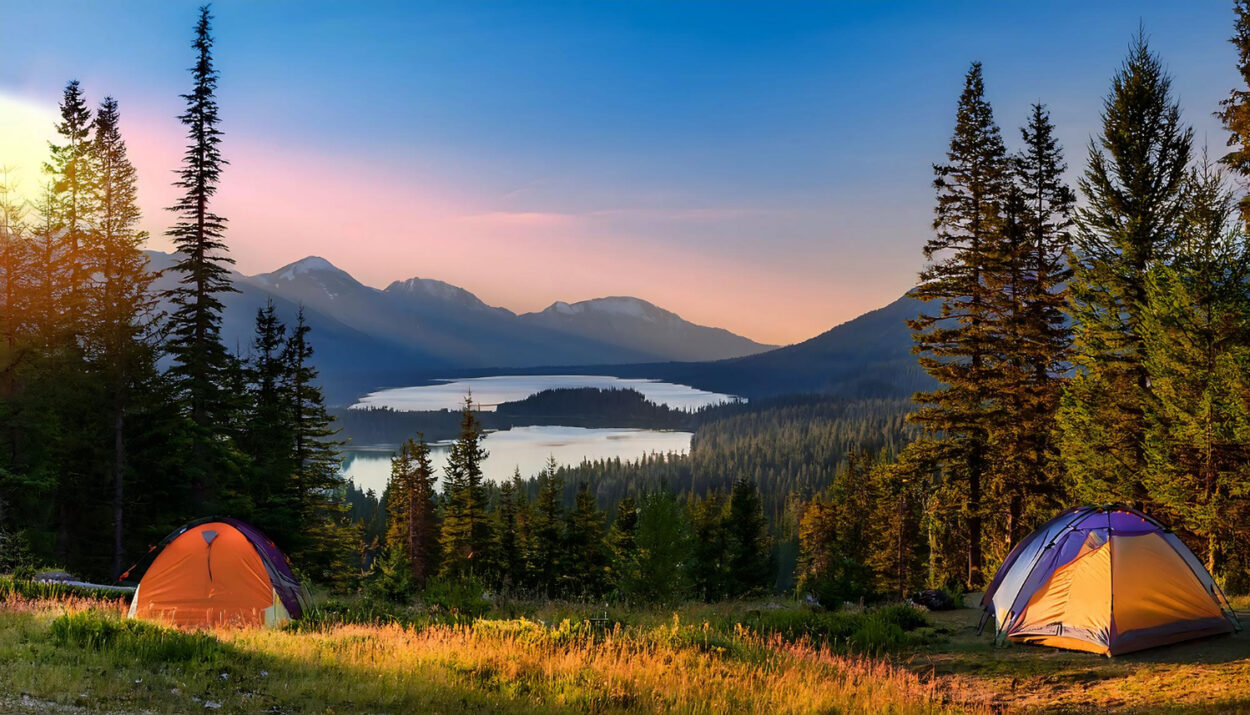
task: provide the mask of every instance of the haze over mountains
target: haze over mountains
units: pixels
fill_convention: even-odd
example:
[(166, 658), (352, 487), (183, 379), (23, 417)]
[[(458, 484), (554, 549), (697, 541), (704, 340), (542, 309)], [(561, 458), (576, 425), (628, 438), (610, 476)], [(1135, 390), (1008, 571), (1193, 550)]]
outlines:
[[(331, 402), (345, 402), (372, 388), (405, 383), (417, 376), (485, 368), (527, 368), (545, 365), (580, 365), (714, 360), (756, 354), (773, 348), (721, 329), (698, 325), (638, 298), (612, 297), (571, 303), (558, 302), (541, 312), (518, 315), (506, 309), (485, 304), (468, 290), (433, 279), (411, 278), (379, 289), (364, 285), (323, 258), (312, 256), (267, 273), (251, 276), (232, 274), (238, 292), (224, 296), (223, 337), (227, 345), (245, 355), (252, 341), (256, 311), (272, 300), (285, 322), (291, 323), (300, 304), (311, 327), (317, 362)], [(173, 265), (173, 255), (149, 251), (152, 269), (160, 271)], [(171, 272), (157, 279), (156, 290), (171, 288), (176, 278)]]

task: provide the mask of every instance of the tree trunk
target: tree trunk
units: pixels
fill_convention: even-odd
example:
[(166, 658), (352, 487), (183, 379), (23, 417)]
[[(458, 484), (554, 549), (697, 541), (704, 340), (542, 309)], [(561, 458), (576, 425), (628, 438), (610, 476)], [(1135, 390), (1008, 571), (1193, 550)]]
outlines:
[(125, 450), (123, 437), (124, 433), (124, 411), (120, 396), (115, 400), (113, 427), (114, 454), (113, 475), (114, 482), (113, 505), (114, 530), (113, 537), (113, 578), (119, 578), (122, 572), (123, 554), (123, 511)]

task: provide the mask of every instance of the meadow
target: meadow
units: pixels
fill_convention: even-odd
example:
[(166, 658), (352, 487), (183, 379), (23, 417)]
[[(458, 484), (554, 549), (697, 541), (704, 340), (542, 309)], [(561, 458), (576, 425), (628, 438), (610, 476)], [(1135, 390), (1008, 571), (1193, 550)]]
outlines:
[(1250, 712), (1250, 638), (1241, 634), (1113, 659), (1032, 647), (994, 648), (989, 636), (975, 636), (973, 609), (927, 614), (902, 605), (841, 612), (819, 612), (790, 601), (746, 601), (638, 610), (571, 603), (499, 603), (478, 618), (433, 607), (396, 608), (375, 602), (324, 600), (302, 621), (277, 630), (182, 631), (122, 618), (123, 602), (96, 594), (36, 591), (0, 579), (0, 709), (60, 712), (463, 712), (867, 712), (926, 713), (1073, 710)]

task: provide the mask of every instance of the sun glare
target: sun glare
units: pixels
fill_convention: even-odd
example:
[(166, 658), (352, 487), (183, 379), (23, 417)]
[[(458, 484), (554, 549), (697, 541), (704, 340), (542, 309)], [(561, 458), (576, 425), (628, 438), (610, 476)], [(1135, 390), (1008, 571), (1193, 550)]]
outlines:
[(0, 168), (6, 174), (9, 187), (27, 199), (34, 199), (43, 180), (42, 167), (48, 156), (48, 144), (55, 134), (56, 111), (7, 94), (0, 93), (0, 155), (3, 159)]

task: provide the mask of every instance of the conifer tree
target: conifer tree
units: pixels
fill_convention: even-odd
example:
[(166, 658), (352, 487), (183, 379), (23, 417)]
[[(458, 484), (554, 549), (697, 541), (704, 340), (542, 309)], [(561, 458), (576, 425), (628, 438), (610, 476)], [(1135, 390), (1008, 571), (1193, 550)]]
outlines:
[(51, 160), (44, 168), (51, 178), (57, 209), (57, 275), (52, 288), (65, 338), (72, 339), (79, 335), (86, 281), (90, 274), (83, 251), (91, 229), (90, 216), (93, 210), (95, 182), (93, 142), (91, 136), (92, 116), (77, 80), (72, 80), (66, 86), (59, 108), (61, 121), (55, 127), (62, 143), (50, 145)]
[(1145, 486), (1153, 502), (1178, 526), (1197, 537), (1197, 554), (1205, 552), (1207, 569), (1237, 593), (1250, 584), (1249, 560), (1244, 555), (1250, 544), (1250, 497), (1246, 487), (1250, 480), (1250, 410), (1245, 399), (1250, 393), (1250, 329), (1245, 320), (1250, 313), (1250, 243), (1236, 216), (1236, 202), (1219, 173), (1205, 163), (1191, 171), (1184, 194), (1185, 209), (1178, 230), (1174, 259), (1169, 265), (1154, 265), (1150, 271), (1141, 327), (1154, 408), (1147, 415)]
[(500, 581), (505, 589), (516, 589), (526, 582), (525, 543), (522, 534), (524, 519), (521, 513), (527, 506), (523, 503), (521, 474), (518, 467), (511, 480), (503, 483), (499, 489), (499, 506), (497, 512), (496, 536), (498, 542), (496, 546), (500, 561), (499, 565)]
[(913, 295), (921, 300), (939, 303), (939, 310), (909, 321), (921, 366), (942, 385), (935, 391), (917, 394), (914, 399), (924, 405), (909, 418), (940, 439), (936, 441), (949, 480), (963, 485), (962, 523), (968, 535), (967, 585), (979, 585), (983, 579), (982, 534), (984, 480), (987, 472), (988, 428), (993, 419), (987, 407), (995, 365), (992, 361), (999, 327), (996, 322), (996, 302), (985, 273), (998, 265), (1003, 204), (1009, 180), (1007, 154), (989, 102), (985, 99), (981, 63), (972, 63), (958, 106), (955, 129), (945, 163), (934, 167), (937, 203), (934, 234), (923, 250), (929, 262)]
[(563, 571), (565, 562), (561, 500), (563, 484), (554, 456), (549, 456), (547, 464), (537, 477), (538, 490), (534, 505), (531, 532), (531, 545), (529, 561), (532, 572), (531, 581), (540, 592), (552, 597), (559, 592), (559, 576)]
[(691, 589), (689, 569), (693, 554), (692, 537), (686, 511), (670, 492), (659, 491), (647, 495), (641, 500), (634, 543), (635, 547), (621, 574), (621, 590), (626, 599), (634, 603), (657, 604), (673, 603), (688, 596)]
[[(1228, 98), (1221, 102), (1221, 109), (1217, 114), (1229, 133), (1227, 143), (1231, 150), (1220, 159), (1240, 180), (1244, 188), (1250, 186), (1250, 0), (1234, 0), (1235, 34), (1230, 40), (1238, 54), (1237, 68), (1242, 80), (1242, 86), (1232, 89)], [(1250, 224), (1250, 192), (1245, 192), (1239, 200), (1238, 205), (1243, 223)]]
[(418, 433), (417, 440), (407, 440), (392, 460), (392, 473), (387, 492), (388, 517), (387, 534), (388, 549), (402, 556), (411, 583), (418, 588), (422, 588), (437, 570), (438, 540), (437, 507), (435, 503), (435, 484), (437, 480), (430, 459), (430, 451), (422, 433)]
[(725, 520), (725, 504), (723, 496), (718, 490), (690, 500), (689, 507), (691, 532), (693, 539), (693, 558), (688, 570), (697, 596), (708, 602), (723, 599), (728, 591), (728, 537)]
[(445, 470), (444, 514), (441, 532), (442, 560), (440, 575), (454, 579), (469, 576), (487, 577), (493, 561), (491, 557), (492, 537), (487, 511), (487, 495), (482, 480), (481, 464), (488, 454), (481, 444), (484, 437), (480, 423), (473, 408), (472, 397), (467, 395), (463, 410), (459, 437), (452, 446)]
[(250, 491), (257, 510), (254, 519), (276, 538), (286, 544), (290, 535), (299, 533), (296, 491), (291, 483), (295, 468), (295, 438), (291, 407), (287, 389), (289, 367), (284, 355), (286, 340), (286, 327), (279, 319), (271, 299), (257, 311), (254, 336), (247, 368), (248, 390), (248, 418), (241, 439), (241, 447), (251, 460), (252, 472)]
[(729, 596), (741, 596), (767, 587), (771, 571), (769, 560), (771, 545), (759, 490), (755, 482), (745, 478), (739, 478), (733, 483), (726, 515), (727, 561), (729, 580)]
[(191, 458), (187, 466), (193, 499), (201, 503), (212, 491), (208, 480), (215, 470), (221, 470), (220, 455), (214, 455), (220, 425), (229, 421), (227, 415), (229, 399), (223, 388), (233, 360), (221, 340), (222, 294), (236, 290), (231, 285), (224, 236), (226, 220), (213, 212), (211, 206), (225, 161), (220, 152), (221, 133), (216, 93), (218, 75), (212, 57), (211, 15), (208, 6), (202, 6), (195, 33), (196, 62), (191, 70), (194, 86), (184, 97), (187, 110), (178, 118), (187, 128), (188, 143), (176, 185), (184, 193), (170, 209), (179, 217), (167, 234), (173, 239), (178, 255), (174, 268), (179, 275), (178, 285), (167, 294), (173, 306), (167, 349), (174, 360), (170, 373), (179, 387), (186, 412), (193, 426)]
[(1102, 134), (1090, 144), (1088, 166), (1078, 184), (1088, 204), (1076, 212), (1075, 258), (1070, 289), (1077, 372), (1064, 396), (1060, 415), (1062, 459), (1078, 503), (1101, 503), (1120, 500), (1144, 506), (1150, 499), (1141, 477), (1145, 472), (1145, 432), (1152, 398), (1142, 330), (1143, 309), (1148, 299), (1146, 277), (1152, 267), (1170, 262), (1183, 209), (1182, 192), (1191, 150), (1192, 130), (1182, 124), (1179, 105), (1171, 98), (1171, 80), (1141, 34), (1113, 79), (1110, 93), (1104, 102)]
[(609, 530), (607, 544), (610, 557), (609, 580), (613, 587), (620, 589), (622, 584), (622, 575), (634, 553), (638, 521), (638, 508), (634, 497), (626, 496), (616, 504), (616, 516)]
[(153, 278), (141, 247), (148, 234), (137, 227), (141, 215), (137, 202), (137, 176), (120, 131), (120, 114), (116, 100), (106, 96), (96, 113), (94, 124), (92, 210), (89, 215), (93, 229), (84, 235), (81, 264), (90, 278), (84, 287), (84, 314), (90, 321), (88, 331), (92, 362), (106, 384), (111, 448), (111, 470), (113, 518), (113, 547), (112, 576), (120, 574), (123, 567), (123, 537), (124, 487), (129, 470), (127, 416), (135, 407), (135, 390), (155, 379), (156, 359), (153, 331), (155, 300), (149, 289)]
[(573, 510), (568, 513), (565, 531), (565, 552), (568, 556), (563, 592), (568, 595), (595, 597), (604, 591), (607, 562), (603, 530), (604, 515), (598, 508), (587, 484), (583, 482), (578, 487)]
[(1064, 313), (1067, 281), (1071, 274), (1067, 264), (1074, 195), (1061, 179), (1067, 168), (1046, 109), (1035, 103), (1028, 123), (1021, 131), (1024, 149), (1012, 159), (1013, 183), (1004, 202), (1000, 304), (1005, 327), (1000, 338), (1000, 362), (994, 386), (999, 395), (999, 415), (990, 430), (999, 475), (996, 481), (1006, 523), (1002, 530), (1006, 538), (996, 556), (1003, 557), (1028, 530), (1024, 516), (1051, 513), (1058, 505), (1057, 477), (1052, 440), (1059, 399), (1070, 357), (1071, 332)]
[(308, 337), (311, 330), (300, 307), (297, 313), (296, 322), (283, 350), (283, 360), (286, 366), (286, 386), (292, 434), (292, 482), (289, 488), (294, 494), (296, 522), (303, 538), (296, 541), (295, 553), (318, 568), (324, 580), (342, 578), (358, 537), (348, 519), (348, 506), (345, 500), (346, 483), (341, 473), (340, 441), (336, 440), (337, 430), (325, 406), (323, 391), (318, 383), (318, 371), (312, 361), (313, 347)]

